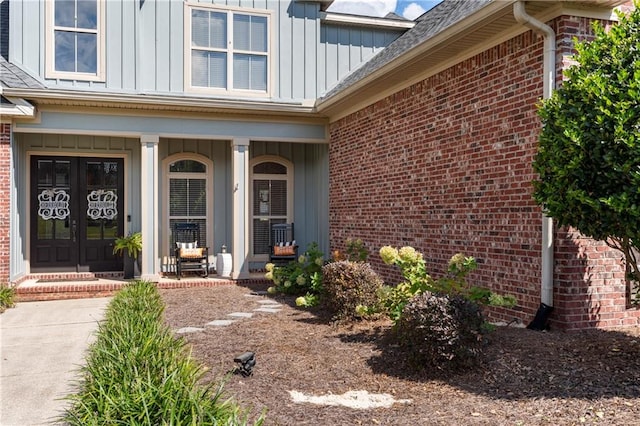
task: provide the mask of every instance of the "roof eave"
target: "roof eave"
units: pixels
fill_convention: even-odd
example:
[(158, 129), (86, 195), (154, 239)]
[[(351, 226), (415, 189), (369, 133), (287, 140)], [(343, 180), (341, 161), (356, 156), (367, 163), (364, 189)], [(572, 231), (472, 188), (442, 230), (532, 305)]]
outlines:
[[(372, 97), (379, 97), (391, 87), (400, 90), (402, 85), (407, 85), (412, 81), (406, 70), (411, 65), (450, 44), (461, 37), (467, 31), (493, 21), (497, 16), (506, 16), (506, 12), (512, 15), (511, 11), (516, 0), (493, 1), (481, 9), (444, 30), (435, 36), (415, 46), (358, 81), (331, 96), (317, 101), (316, 106), (318, 113), (329, 117), (332, 121), (343, 116), (355, 105), (361, 106), (366, 104)], [(625, 3), (625, 0), (583, 0), (585, 1), (567, 3), (561, 2), (554, 2), (548, 15), (556, 16), (568, 6), (596, 10), (600, 13)], [(395, 72), (398, 76), (398, 83), (390, 83), (390, 78)], [(533, 1), (528, 3), (546, 4), (541, 1)], [(504, 32), (508, 31), (509, 27), (505, 25)], [(517, 24), (514, 18), (512, 27)]]
[(249, 114), (254, 113), (262, 115), (295, 116), (314, 116), (315, 108), (312, 102), (279, 102), (254, 100), (209, 98), (165, 95), (130, 94), (117, 94), (105, 92), (90, 92), (75, 90), (29, 89), (14, 89), (4, 88), (5, 97), (9, 96), (27, 98), (36, 104), (70, 106), (84, 106), (111, 108), (120, 108), (162, 111), (195, 111), (199, 112)]

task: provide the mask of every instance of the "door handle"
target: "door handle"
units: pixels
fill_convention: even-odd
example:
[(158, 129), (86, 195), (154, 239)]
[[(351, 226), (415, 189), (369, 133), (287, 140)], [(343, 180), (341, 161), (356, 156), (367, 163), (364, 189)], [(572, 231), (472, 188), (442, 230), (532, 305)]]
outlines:
[(72, 242), (76, 242), (76, 237), (77, 225), (75, 220), (73, 220), (72, 223)]

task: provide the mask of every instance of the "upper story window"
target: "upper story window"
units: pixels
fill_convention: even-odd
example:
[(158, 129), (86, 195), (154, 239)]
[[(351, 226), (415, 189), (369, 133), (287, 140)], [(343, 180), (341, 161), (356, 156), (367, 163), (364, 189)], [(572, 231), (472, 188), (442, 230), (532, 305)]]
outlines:
[(187, 90), (200, 91), (237, 92), (246, 91), (256, 94), (266, 95), (269, 90), (270, 67), (269, 40), (269, 12), (221, 9), (192, 4), (187, 6), (187, 22), (185, 26), (188, 31), (188, 42), (185, 72)]
[(47, 8), (47, 78), (104, 81), (104, 0), (55, 0), (46, 2)]

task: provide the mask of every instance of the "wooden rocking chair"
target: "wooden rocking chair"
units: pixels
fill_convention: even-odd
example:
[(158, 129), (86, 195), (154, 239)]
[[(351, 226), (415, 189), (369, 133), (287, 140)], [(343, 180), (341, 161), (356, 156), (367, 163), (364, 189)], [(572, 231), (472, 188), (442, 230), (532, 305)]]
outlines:
[(271, 230), (271, 238), (272, 244), (270, 250), (270, 256), (269, 261), (275, 265), (282, 265), (298, 259), (298, 246), (294, 238), (294, 223), (286, 223), (284, 224), (273, 224)]
[(173, 228), (172, 237), (172, 248), (175, 252), (176, 266), (176, 275), (178, 280), (180, 279), (183, 271), (201, 271), (203, 279), (207, 277), (209, 269), (208, 252), (208, 247), (198, 247), (198, 241), (200, 234), (199, 224), (195, 223), (175, 223)]

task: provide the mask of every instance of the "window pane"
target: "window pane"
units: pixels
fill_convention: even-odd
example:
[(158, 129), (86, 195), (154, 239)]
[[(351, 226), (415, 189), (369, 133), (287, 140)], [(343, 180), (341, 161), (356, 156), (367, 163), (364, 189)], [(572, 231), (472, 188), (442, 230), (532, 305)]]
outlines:
[(75, 40), (74, 33), (61, 31), (55, 31), (55, 69), (58, 71), (64, 71), (75, 72)]
[(234, 26), (233, 31), (234, 38), (233, 42), (234, 44), (234, 48), (238, 50), (250, 50), (250, 15), (235, 14), (233, 18), (234, 22)]
[(271, 180), (271, 214), (278, 216), (286, 216), (287, 212), (287, 180)]
[(57, 26), (71, 27), (75, 28), (75, 0), (55, 0), (54, 8), (55, 12), (54, 23)]
[(97, 29), (97, 0), (78, 0), (77, 7), (77, 13), (78, 17), (77, 26), (78, 28), (89, 29)]
[(253, 220), (253, 253), (257, 255), (258, 254), (268, 254), (270, 242), (269, 235), (270, 223), (268, 219), (259, 219), (257, 218)]
[(264, 56), (252, 56), (250, 63), (250, 85), (252, 90), (260, 90), (265, 91), (267, 87), (266, 83), (267, 75), (267, 58)]
[(206, 173), (206, 165), (200, 162), (193, 160), (181, 160), (171, 164), (169, 171), (172, 172), (179, 172), (186, 173), (184, 172), (195, 173)]
[(169, 198), (169, 212), (170, 216), (187, 216), (187, 179), (170, 179)]
[(258, 216), (263, 215), (261, 216), (268, 215), (270, 212), (269, 203), (270, 199), (269, 180), (261, 180), (255, 179), (253, 183), (253, 196), (254, 200), (253, 207), (253, 214)]
[(78, 72), (91, 73), (95, 74), (97, 71), (97, 35), (95, 34), (77, 33), (78, 53), (78, 58), (77, 70)]
[(287, 172), (286, 166), (278, 163), (272, 162), (264, 162), (258, 164), (254, 166), (253, 172), (256, 174), (286, 174)]
[(259, 16), (251, 16), (251, 35), (250, 39), (251, 41), (250, 50), (254, 52), (267, 52), (267, 18)]
[(104, 169), (105, 177), (104, 186), (107, 188), (117, 188), (118, 174), (118, 162), (104, 162)]
[(206, 52), (194, 50), (192, 52), (191, 77), (192, 85), (200, 87), (208, 87), (208, 56)]
[(70, 161), (56, 161), (55, 168), (55, 179), (54, 186), (59, 187), (70, 187)]
[(69, 240), (71, 237), (71, 230), (69, 224), (68, 218), (66, 219), (58, 219), (52, 220), (54, 229), (54, 237), (52, 238), (58, 239), (62, 239)]
[(227, 84), (227, 66), (226, 53), (212, 52), (209, 55), (209, 71), (210, 87), (226, 88)]
[(49, 160), (38, 160), (38, 185), (41, 186), (45, 185), (50, 187), (53, 183), (53, 162)]
[(226, 54), (217, 52), (208, 52), (193, 50), (192, 57), (192, 85), (200, 87), (213, 87), (226, 88)]
[(98, 240), (102, 239), (102, 225), (103, 219), (95, 219), (87, 218), (86, 237), (89, 240)]
[(234, 61), (233, 68), (234, 66), (233, 82), (234, 88), (239, 89), (250, 89), (250, 56), (242, 54), (234, 54)]
[(188, 179), (188, 214), (191, 216), (206, 216), (206, 179)]
[(266, 57), (260, 56), (241, 54), (234, 54), (234, 88), (239, 89), (262, 90), (266, 90)]
[(210, 21), (210, 47), (214, 48), (223, 49), (227, 49), (227, 16), (225, 13), (221, 13), (211, 12)]
[(238, 50), (261, 52), (267, 52), (267, 18), (262, 16), (254, 16), (248, 15), (234, 14), (234, 48)]
[(199, 10), (192, 10), (192, 45), (200, 47), (209, 47), (209, 22), (208, 17), (209, 13), (205, 11)]

